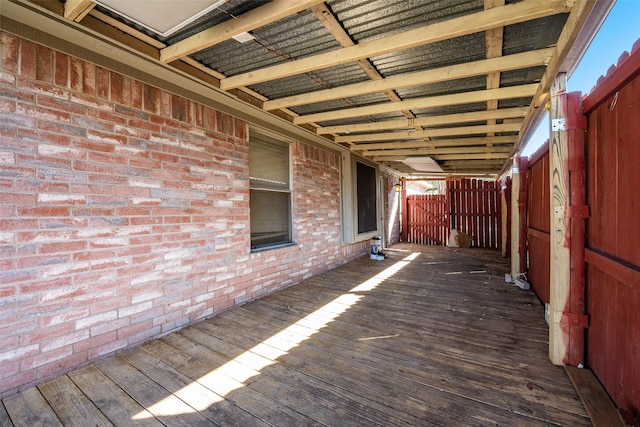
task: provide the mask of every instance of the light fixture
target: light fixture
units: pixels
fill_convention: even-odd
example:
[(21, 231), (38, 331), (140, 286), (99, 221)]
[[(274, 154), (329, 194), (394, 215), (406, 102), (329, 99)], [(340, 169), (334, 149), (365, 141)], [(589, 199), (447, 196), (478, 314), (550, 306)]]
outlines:
[(167, 37), (174, 33), (195, 20), (223, 4), (229, 0), (200, 0), (178, 1), (171, 2), (165, 1), (143, 1), (121, 0), (94, 0), (97, 4), (142, 26), (143, 27), (156, 33), (163, 37)]
[(393, 187), (394, 187), (394, 191), (397, 193), (399, 193), (400, 192), (402, 187), (400, 183), (395, 183)]
[(244, 32), (233, 36), (232, 37), (232, 38), (240, 43), (245, 43), (247, 42), (255, 39), (255, 36), (248, 32)]

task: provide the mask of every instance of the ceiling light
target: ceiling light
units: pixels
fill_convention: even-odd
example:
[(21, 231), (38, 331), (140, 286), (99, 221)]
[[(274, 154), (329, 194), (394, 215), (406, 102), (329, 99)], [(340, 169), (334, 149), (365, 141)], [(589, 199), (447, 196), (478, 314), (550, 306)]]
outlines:
[(241, 43), (245, 43), (247, 42), (255, 39), (255, 36), (247, 32), (244, 32), (231, 37), (235, 40)]
[(156, 33), (163, 37), (167, 37), (205, 14), (225, 3), (228, 0), (200, 0), (178, 1), (154, 0), (93, 0), (98, 4), (121, 16), (138, 24), (143, 27)]

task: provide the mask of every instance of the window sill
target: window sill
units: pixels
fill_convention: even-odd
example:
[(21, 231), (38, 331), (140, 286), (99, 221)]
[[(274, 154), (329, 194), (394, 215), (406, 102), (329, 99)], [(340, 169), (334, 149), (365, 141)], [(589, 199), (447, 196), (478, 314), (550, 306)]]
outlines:
[(288, 242), (290, 243), (285, 243), (272, 245), (268, 246), (253, 248), (251, 248), (251, 253), (255, 253), (268, 251), (270, 250), (279, 249), (287, 247), (296, 246), (296, 243), (292, 242)]

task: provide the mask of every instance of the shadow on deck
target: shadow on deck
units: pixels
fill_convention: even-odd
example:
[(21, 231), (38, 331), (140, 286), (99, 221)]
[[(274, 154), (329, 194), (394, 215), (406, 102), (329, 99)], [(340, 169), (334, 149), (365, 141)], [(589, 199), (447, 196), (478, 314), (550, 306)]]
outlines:
[(393, 247), (385, 261), (374, 261), (364, 258), (213, 318), (4, 399), (0, 411), (0, 425), (145, 425), (296, 426), (310, 425), (343, 426), (428, 426), (546, 425), (587, 426), (591, 424), (563, 368), (551, 365), (547, 356), (547, 330), (541, 304), (533, 293), (504, 283), (504, 274), (510, 267), (495, 251), (400, 244)]

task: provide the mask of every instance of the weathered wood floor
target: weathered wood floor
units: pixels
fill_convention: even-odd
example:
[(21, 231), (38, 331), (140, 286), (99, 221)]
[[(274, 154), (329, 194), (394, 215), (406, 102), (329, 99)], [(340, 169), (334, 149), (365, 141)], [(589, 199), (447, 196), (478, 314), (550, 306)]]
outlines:
[(546, 425), (583, 426), (591, 424), (563, 368), (552, 366), (547, 357), (547, 330), (541, 305), (532, 293), (503, 283), (508, 264), (493, 251), (397, 245), (384, 262), (362, 259), (288, 289), (124, 353), (99, 362), (4, 399), (0, 409), (0, 426), (74, 425), (261, 426), (397, 426), (515, 426)]

